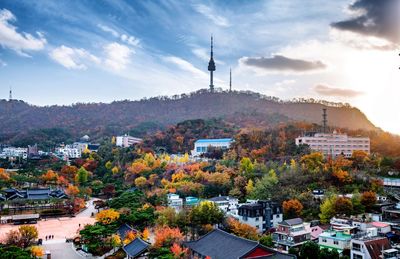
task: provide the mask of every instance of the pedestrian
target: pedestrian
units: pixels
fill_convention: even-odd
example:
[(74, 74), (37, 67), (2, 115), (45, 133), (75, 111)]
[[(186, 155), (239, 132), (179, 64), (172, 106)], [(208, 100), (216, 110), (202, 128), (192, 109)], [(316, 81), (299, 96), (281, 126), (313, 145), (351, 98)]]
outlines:
[(80, 229), (81, 225), (79, 222), (79, 227)]
[(45, 239), (47, 242), (47, 236), (46, 234)]
[(54, 239), (54, 235), (52, 235), (52, 239)]

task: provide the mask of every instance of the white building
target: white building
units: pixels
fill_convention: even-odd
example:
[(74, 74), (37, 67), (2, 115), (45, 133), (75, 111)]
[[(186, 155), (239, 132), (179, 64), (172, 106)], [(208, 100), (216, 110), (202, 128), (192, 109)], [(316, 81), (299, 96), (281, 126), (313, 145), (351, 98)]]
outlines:
[(312, 136), (302, 136), (295, 139), (296, 145), (307, 144), (311, 150), (321, 152), (326, 156), (330, 156), (335, 157), (342, 154), (346, 157), (351, 157), (354, 151), (364, 151), (369, 154), (370, 152), (370, 141), (369, 137), (351, 137), (344, 134), (337, 134), (334, 130), (333, 134), (317, 133)]
[(217, 196), (219, 197), (215, 197), (208, 199), (208, 200), (214, 203), (225, 213), (231, 215), (237, 215), (238, 211), (238, 207), (239, 203), (237, 198), (232, 197), (228, 196)]
[(167, 196), (167, 201), (168, 207), (174, 208), (177, 211), (181, 210), (183, 205), (183, 200), (178, 194), (170, 193)]
[(142, 139), (133, 137), (126, 134), (122, 136), (117, 136), (116, 139), (116, 146), (123, 147), (125, 148), (128, 147), (132, 146), (136, 144), (142, 143), (143, 141)]
[(1, 151), (0, 157), (5, 158), (13, 159), (14, 158), (19, 158), (26, 159), (27, 157), (27, 148), (15, 147), (5, 147), (7, 148), (3, 148), (2, 153)]
[(386, 237), (376, 237), (374, 238), (365, 237), (358, 239), (351, 239), (351, 246), (350, 259), (374, 259), (381, 258), (388, 259), (397, 258), (397, 250), (393, 249), (392, 248), (389, 241)]
[(318, 239), (318, 243), (321, 248), (323, 248), (336, 249), (340, 254), (344, 249), (348, 249), (350, 248), (350, 244), (352, 237), (350, 234), (345, 234), (344, 232), (340, 231), (330, 230), (332, 231), (325, 231), (319, 235)]
[(282, 207), (278, 204), (276, 202), (259, 200), (260, 201), (240, 205), (238, 209), (238, 214), (236, 217), (240, 222), (245, 223), (254, 227), (261, 233), (273, 227), (277, 227), (279, 223), (283, 221)]
[(230, 146), (233, 140), (230, 138), (225, 138), (221, 139), (201, 139), (197, 140), (194, 144), (194, 148), (191, 152), (192, 156), (199, 156), (207, 152), (209, 147), (219, 148), (223, 150), (229, 149)]

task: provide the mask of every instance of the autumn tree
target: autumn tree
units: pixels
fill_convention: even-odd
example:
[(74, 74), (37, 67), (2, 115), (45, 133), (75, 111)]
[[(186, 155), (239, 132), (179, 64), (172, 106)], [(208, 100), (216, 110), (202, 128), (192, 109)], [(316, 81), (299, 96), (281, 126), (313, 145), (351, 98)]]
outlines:
[(158, 228), (155, 232), (155, 238), (154, 247), (160, 249), (158, 248), (165, 247), (170, 247), (175, 243), (180, 243), (183, 239), (183, 235), (180, 230), (179, 228), (171, 228), (166, 226), (164, 227)]
[(236, 235), (241, 237), (249, 239), (256, 240), (258, 239), (258, 235), (257, 230), (256, 228), (244, 223), (242, 223), (237, 220), (232, 218), (228, 218), (227, 220), (227, 224), (230, 231)]
[(77, 196), (79, 193), (79, 191), (78, 187), (75, 186), (71, 184), (66, 188), (65, 192), (68, 196), (73, 197)]
[(256, 199), (260, 199), (267, 200), (271, 198), (272, 194), (275, 190), (275, 187), (278, 182), (278, 179), (276, 174), (274, 170), (272, 168), (269, 172), (260, 179), (258, 179), (256, 183), (253, 191), (251, 195), (252, 198)]
[(308, 171), (313, 173), (317, 173), (322, 171), (324, 167), (324, 158), (322, 153), (318, 152), (315, 152), (308, 155), (304, 155), (300, 160), (300, 164), (301, 164), (305, 167), (304, 169)]
[(99, 212), (96, 216), (96, 220), (101, 223), (101, 224), (106, 225), (110, 224), (115, 221), (120, 217), (120, 213), (116, 211), (113, 209), (107, 209), (109, 210), (104, 210)]
[(123, 242), (125, 245), (128, 244), (136, 238), (136, 233), (134, 231), (130, 230), (131, 231), (127, 231), (125, 237), (125, 238)]
[(330, 219), (336, 214), (334, 206), (335, 203), (337, 198), (335, 195), (331, 195), (333, 196), (326, 197), (322, 204), (320, 206), (320, 211), (321, 213), (319, 214), (321, 222), (325, 224), (330, 222)]
[(351, 200), (347, 198), (343, 197), (339, 197), (335, 200), (334, 207), (333, 205), (335, 213), (337, 214), (349, 216), (352, 214), (353, 210), (353, 206)]
[(372, 191), (365, 191), (367, 192), (363, 192), (361, 196), (361, 204), (364, 205), (367, 211), (371, 209), (375, 204), (377, 200), (376, 193)]
[(295, 199), (289, 199), (291, 200), (284, 201), (283, 204), (283, 211), (285, 215), (285, 217), (290, 219), (291, 218), (299, 217), (301, 214), (303, 209), (303, 205), (302, 204), (299, 200)]
[(248, 157), (243, 157), (240, 162), (239, 170), (248, 178), (253, 176), (254, 170), (254, 165)]
[(30, 251), (33, 257), (36, 258), (42, 258), (40, 257), (44, 256), (44, 252), (42, 248), (39, 246), (32, 246), (30, 249)]
[(76, 177), (75, 181), (80, 184), (84, 184), (88, 181), (88, 177), (89, 173), (83, 166), (77, 171), (76, 176)]
[(27, 225), (23, 225), (18, 228), (18, 230), (13, 230), (9, 231), (6, 235), (6, 244), (8, 245), (12, 245), (17, 246), (22, 248), (26, 248), (32, 245), (34, 242), (38, 237), (38, 231), (36, 227), (34, 226)]
[(140, 189), (144, 188), (145, 186), (146, 188), (147, 183), (147, 179), (145, 177), (141, 176), (137, 178), (136, 178), (134, 182), (136, 187)]
[(178, 258), (177, 259), (181, 258), (185, 258), (186, 254), (187, 256), (188, 248), (182, 248), (179, 244), (175, 243), (171, 246), (171, 248), (170, 249), (174, 256), (174, 258)]
[(48, 170), (46, 173), (41, 176), (41, 178), (45, 184), (49, 182), (53, 182), (53, 183), (57, 181), (58, 177), (58, 175), (52, 170)]

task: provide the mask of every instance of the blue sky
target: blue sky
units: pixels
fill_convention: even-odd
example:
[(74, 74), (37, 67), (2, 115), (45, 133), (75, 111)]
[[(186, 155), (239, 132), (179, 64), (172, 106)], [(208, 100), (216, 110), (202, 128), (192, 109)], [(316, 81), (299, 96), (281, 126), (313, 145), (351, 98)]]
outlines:
[(25, 1), (1, 0), (0, 8), (0, 98), (7, 98), (9, 87), (13, 88), (14, 97), (36, 105), (70, 104), (78, 102), (108, 102), (125, 99), (135, 100), (144, 97), (185, 93), (208, 87), (207, 65), (209, 57), (209, 47), (210, 33), (215, 36), (216, 87), (228, 88), (229, 68), (233, 70), (233, 88), (240, 90), (252, 90), (284, 99), (301, 98), (314, 98), (342, 102), (348, 102), (364, 111), (374, 124), (392, 132), (400, 133), (400, 112), (395, 117), (386, 111), (400, 109), (397, 103), (400, 61), (396, 51), (400, 45), (397, 13), (400, 1), (394, 0), (348, 0), (326, 1), (315, 0), (221, 1), (124, 1), (120, 0), (100, 1)]

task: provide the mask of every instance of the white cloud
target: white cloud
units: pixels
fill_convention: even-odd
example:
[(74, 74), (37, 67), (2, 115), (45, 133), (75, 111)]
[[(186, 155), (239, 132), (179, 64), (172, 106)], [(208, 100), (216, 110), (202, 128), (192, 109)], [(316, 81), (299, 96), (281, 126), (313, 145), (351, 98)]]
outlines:
[(194, 5), (195, 10), (206, 17), (212, 21), (215, 25), (223, 27), (229, 27), (230, 25), (229, 21), (226, 18), (215, 13), (215, 11), (209, 7), (203, 4), (196, 4), (198, 5)]
[(51, 51), (49, 55), (55, 61), (65, 67), (69, 69), (83, 69), (81, 70), (87, 69), (87, 63), (100, 63), (100, 59), (90, 53), (84, 49), (72, 48), (63, 45), (56, 48)]
[(7, 9), (0, 9), (0, 44), (2, 47), (11, 49), (24, 56), (30, 56), (23, 51), (35, 51), (43, 49), (47, 42), (42, 33), (37, 32), (37, 37), (31, 35), (31, 34), (23, 32), (21, 33), (17, 32), (17, 28), (9, 23), (16, 21), (16, 17)]
[(197, 68), (189, 62), (181, 58), (174, 56), (167, 56), (169, 57), (164, 57), (164, 60), (170, 63), (172, 63), (176, 65), (181, 69), (188, 72), (192, 73), (195, 77), (199, 78), (203, 78), (209, 76), (205, 72)]
[(116, 71), (125, 69), (126, 67), (130, 62), (130, 56), (135, 52), (125, 45), (120, 44), (116, 42), (114, 42), (104, 46), (104, 50), (106, 55), (106, 57), (104, 61), (105, 65), (112, 69)]
[(140, 40), (133, 36), (125, 34), (120, 34), (119, 32), (112, 28), (108, 26), (100, 24), (96, 25), (102, 30), (105, 32), (109, 33), (116, 38), (119, 38), (121, 41), (126, 43), (132, 46), (138, 47), (140, 44)]
[(115, 30), (105, 25), (100, 24), (96, 25), (102, 30), (105, 32), (111, 33), (114, 37), (119, 37), (119, 33)]

